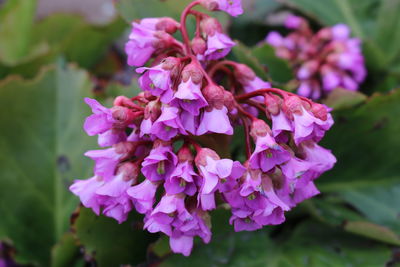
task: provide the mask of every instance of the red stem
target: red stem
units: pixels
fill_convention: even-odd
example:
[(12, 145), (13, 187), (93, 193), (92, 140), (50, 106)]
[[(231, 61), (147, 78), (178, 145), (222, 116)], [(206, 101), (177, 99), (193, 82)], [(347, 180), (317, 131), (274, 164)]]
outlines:
[(237, 105), (236, 106), (239, 112), (246, 116), (253, 121), (256, 120), (257, 120), (257, 118), (253, 116), (253, 115), (246, 111), (244, 109), (241, 105), (237, 103)]
[(288, 94), (293, 95), (295, 95), (277, 88), (266, 88), (264, 89), (260, 89), (252, 92), (239, 95), (234, 98), (238, 101), (246, 100), (246, 99), (261, 95), (263, 95), (266, 93), (275, 93), (280, 95), (284, 98), (286, 98)]
[(241, 120), (242, 120), (244, 126), (244, 130), (246, 146), (246, 154), (248, 160), (251, 156), (251, 151), (250, 128), (249, 124), (245, 117), (241, 116)]
[(200, 3), (200, 2), (201, 1), (197, 0), (188, 5), (184, 10), (182, 13), (180, 20), (180, 29), (182, 36), (183, 41), (185, 46), (185, 51), (187, 55), (191, 55), (192, 53), (190, 46), (190, 42), (189, 37), (186, 26), (186, 22), (187, 16), (190, 12), (191, 8), (192, 8)]

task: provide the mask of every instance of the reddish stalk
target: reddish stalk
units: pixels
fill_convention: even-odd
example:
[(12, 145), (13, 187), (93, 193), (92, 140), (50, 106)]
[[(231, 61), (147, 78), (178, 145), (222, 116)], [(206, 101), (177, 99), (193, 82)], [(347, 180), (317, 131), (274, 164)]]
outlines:
[(185, 51), (187, 55), (191, 55), (192, 53), (190, 46), (190, 42), (189, 37), (186, 26), (186, 22), (187, 16), (192, 8), (200, 3), (200, 2), (201, 1), (197, 0), (188, 5), (184, 10), (182, 13), (180, 20), (180, 29), (182, 36), (183, 41), (185, 46)]
[(261, 95), (262, 96), (266, 93), (275, 93), (280, 95), (284, 98), (286, 98), (290, 93), (290, 95), (294, 95), (294, 94), (284, 91), (280, 89), (274, 88), (267, 88), (263, 89), (260, 89), (252, 92), (239, 95), (234, 98), (238, 101), (241, 101), (257, 96)]
[(246, 146), (246, 156), (248, 160), (251, 156), (251, 147), (250, 130), (250, 126), (248, 122), (245, 117), (241, 116), (241, 120), (244, 126), (244, 130)]
[(259, 111), (264, 112), (266, 111), (265, 107), (260, 103), (257, 102), (253, 100), (252, 100), (249, 99), (245, 101), (245, 103), (254, 107), (258, 109)]
[(238, 111), (253, 121), (256, 120), (257, 120), (257, 118), (253, 116), (253, 115), (246, 111), (244, 109), (241, 105), (237, 103), (236, 108), (237, 106)]

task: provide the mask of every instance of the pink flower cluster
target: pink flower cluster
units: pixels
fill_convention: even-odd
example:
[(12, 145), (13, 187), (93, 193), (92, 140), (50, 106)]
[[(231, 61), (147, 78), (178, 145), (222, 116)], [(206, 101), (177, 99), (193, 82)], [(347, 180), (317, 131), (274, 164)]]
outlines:
[(300, 17), (291, 15), (286, 18), (285, 27), (293, 31), (285, 37), (281, 36), (278, 32), (270, 32), (265, 39), (266, 42), (276, 48), (276, 55), (289, 61), (295, 70), (296, 77), (300, 82), (297, 93), (300, 95), (314, 99), (319, 99), (338, 87), (353, 91), (357, 90), (360, 83), (364, 81), (366, 74), (364, 59), (361, 49), (361, 42), (359, 39), (350, 37), (350, 30), (348, 26), (344, 24), (338, 24), (332, 27), (323, 28), (316, 33), (312, 32), (307, 21)]
[[(163, 233), (169, 236), (172, 251), (186, 255), (191, 253), (194, 237), (198, 236), (207, 244), (211, 238), (211, 219), (210, 212), (223, 203), (230, 205), (232, 214), (230, 221), (236, 231), (252, 231), (267, 225), (281, 224), (285, 219), (284, 214), (298, 203), (319, 193), (313, 181), (334, 165), (336, 160), (329, 150), (323, 148), (317, 144), (334, 123), (327, 107), (302, 97), (274, 88), (256, 76), (248, 66), (231, 61), (219, 59), (227, 54), (234, 43), (223, 33), (218, 21), (203, 13), (190, 9), (198, 3), (212, 10), (222, 9), (233, 15), (241, 12), (240, 1), (195, 1), (186, 8), (179, 23), (169, 18), (153, 18), (135, 22), (126, 49), (129, 64), (138, 67), (137, 72), (141, 74), (139, 84), (143, 92), (132, 98), (120, 96), (115, 99), (113, 107), (109, 109), (92, 99), (85, 100), (94, 113), (86, 119), (84, 129), (90, 135), (98, 135), (98, 145), (106, 149), (89, 151), (84, 154), (95, 161), (94, 176), (86, 180), (76, 180), (69, 189), (79, 197), (83, 205), (94, 211), (116, 219), (121, 224), (133, 209), (144, 215), (144, 228), (153, 233)], [(230, 137), (240, 124), (244, 126), (247, 159), (244, 163), (219, 156), (217, 137)], [(189, 40), (184, 21), (189, 14), (197, 18), (197, 30), (193, 40)], [(182, 32), (183, 44), (170, 35), (178, 30)], [(265, 114), (270, 124), (256, 117), (259, 113)], [(149, 67), (142, 67), (147, 61)]]

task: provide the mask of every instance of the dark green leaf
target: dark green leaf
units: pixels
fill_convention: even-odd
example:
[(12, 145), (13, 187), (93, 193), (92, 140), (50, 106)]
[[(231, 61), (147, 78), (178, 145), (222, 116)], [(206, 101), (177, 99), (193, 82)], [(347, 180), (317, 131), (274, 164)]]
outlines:
[(267, 44), (263, 44), (265, 45), (259, 46), (254, 48), (252, 53), (258, 60), (262, 64), (267, 67), (269, 75), (274, 82), (285, 83), (293, 79), (293, 72), (287, 61), (281, 59), (276, 56), (274, 48)]
[(400, 144), (398, 136), (400, 129), (399, 119), (400, 115), (400, 90), (397, 90), (387, 95), (374, 95), (366, 104), (356, 108), (345, 110), (335, 113), (335, 123), (332, 129), (328, 131), (323, 141), (323, 145), (331, 149), (337, 158), (337, 163), (334, 168), (318, 180), (318, 187), (323, 191), (337, 191), (354, 189), (363, 187), (366, 188), (384, 184), (400, 183), (400, 171), (399, 173), (400, 159), (397, 152), (400, 151)]
[(344, 109), (353, 107), (362, 103), (366, 101), (367, 100), (367, 96), (359, 92), (355, 91), (351, 91), (339, 88), (331, 92), (323, 103), (330, 107), (336, 110)]
[[(178, 255), (173, 255), (160, 265), (164, 267), (171, 266), (262, 266), (275, 267), (294, 266), (298, 267), (305, 266), (309, 267), (330, 266), (362, 266), (366, 265), (375, 266), (383, 266), (389, 259), (391, 254), (390, 249), (362, 238), (358, 238), (339, 230), (312, 222), (306, 222), (297, 227), (292, 235), (286, 240), (274, 240), (268, 235), (268, 231), (263, 230), (252, 232), (231, 233), (221, 237), (216, 236), (212, 237), (218, 239), (217, 243), (201, 246), (197, 247), (193, 252), (191, 256), (186, 258)], [(217, 250), (224, 251), (224, 254), (219, 254)]]
[(142, 218), (133, 212), (131, 214), (126, 222), (119, 224), (114, 219), (102, 216), (98, 216), (89, 209), (81, 208), (78, 217), (73, 225), (77, 238), (83, 246), (88, 257), (95, 259), (99, 267), (118, 266), (125, 264), (130, 264), (135, 265), (145, 261), (146, 257), (147, 246), (158, 236), (152, 235), (142, 229), (143, 225), (141, 224)]
[(245, 64), (252, 68), (255, 73), (261, 78), (265, 80), (267, 79), (267, 77), (266, 72), (258, 59), (252, 53), (251, 49), (242, 44), (238, 42), (237, 41), (237, 45), (233, 47), (232, 51), (234, 55), (238, 62)]
[(52, 67), (42, 71), (35, 80), (26, 81), (16, 77), (10, 77), (0, 83), (0, 121), (3, 126), (0, 135), (0, 167), (1, 171), (0, 192), (2, 200), (0, 204), (0, 238), (8, 237), (13, 241), (18, 252), (18, 259), (22, 261), (34, 261), (45, 266), (49, 265), (51, 248), (59, 239), (68, 228), (68, 219), (78, 200), (67, 189), (72, 179), (87, 177), (91, 171), (90, 161), (81, 155), (96, 141), (86, 136), (82, 129), (83, 118), (90, 112), (83, 101), (83, 97), (87, 96), (92, 86), (86, 72), (70, 67)]
[(58, 243), (53, 247), (51, 257), (51, 267), (83, 267), (84, 265), (83, 258), (80, 252), (80, 248), (75, 238), (71, 232), (67, 232), (69, 233), (64, 234)]

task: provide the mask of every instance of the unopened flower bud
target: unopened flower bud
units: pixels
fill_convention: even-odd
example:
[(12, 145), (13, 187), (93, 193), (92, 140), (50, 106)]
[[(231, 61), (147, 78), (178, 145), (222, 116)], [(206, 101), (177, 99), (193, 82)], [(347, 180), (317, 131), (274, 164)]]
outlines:
[(272, 115), (278, 115), (281, 109), (282, 99), (275, 95), (271, 94), (266, 94), (265, 97), (265, 104), (267, 112), (268, 112)]
[(201, 29), (202, 32), (209, 36), (213, 36), (216, 32), (222, 32), (222, 27), (220, 23), (219, 23), (217, 19), (210, 17), (207, 18), (202, 20), (200, 25)]
[(190, 78), (193, 83), (198, 84), (202, 82), (203, 78), (203, 74), (202, 72), (196, 64), (192, 63), (184, 67), (181, 75), (182, 77), (183, 82), (187, 82), (189, 79)]
[(180, 26), (180, 24), (173, 19), (168, 17), (164, 17), (166, 18), (161, 18), (157, 24), (156, 25), (156, 30), (165, 32), (171, 34), (175, 33)]
[(130, 109), (125, 107), (119, 106), (113, 106), (115, 107), (111, 108), (111, 113), (114, 120), (116, 120), (118, 125), (116, 126), (125, 126), (129, 124), (136, 118), (136, 114)]
[(314, 103), (311, 108), (311, 110), (315, 117), (324, 121), (327, 120), (328, 116), (328, 112), (327, 108), (323, 105), (318, 103)]
[(210, 108), (214, 107), (218, 109), (221, 109), (224, 105), (224, 99), (225, 97), (223, 88), (214, 84), (213, 84), (206, 86), (202, 91), (203, 95), (206, 99), (209, 104), (209, 106)]
[(255, 79), (256, 78), (256, 74), (254, 72), (251, 68), (244, 64), (235, 64), (235, 67), (234, 74), (237, 79), (246, 83), (246, 81), (251, 81)]
[(301, 115), (302, 113), (302, 102), (300, 98), (296, 96), (291, 96), (284, 100), (283, 107), (283, 109), (288, 118), (292, 119), (293, 118), (293, 114)]
[(137, 147), (136, 143), (134, 142), (121, 142), (114, 145), (113, 146), (114, 149), (117, 154), (122, 154), (121, 159), (126, 158), (133, 154), (135, 151)]
[(200, 0), (200, 5), (201, 5), (205, 8), (210, 11), (214, 11), (218, 10), (218, 2), (215, 0)]
[(266, 123), (265, 121), (258, 119), (254, 119), (256, 120), (253, 120), (251, 125), (250, 134), (253, 138), (255, 141), (259, 136), (261, 137), (265, 136), (270, 133), (271, 133), (271, 129), (270, 128)]
[(198, 166), (206, 166), (207, 164), (207, 157), (209, 157), (215, 160), (220, 160), (220, 158), (218, 155), (215, 151), (208, 148), (201, 148), (199, 152), (198, 150), (196, 157), (195, 158), (195, 164)]
[(205, 52), (207, 48), (207, 45), (204, 39), (200, 37), (195, 37), (192, 41), (191, 43), (192, 49), (195, 55), (203, 55)]
[(223, 93), (224, 91), (224, 104), (227, 108), (230, 112), (231, 111), (235, 108), (236, 102), (234, 97), (232, 93), (228, 91), (224, 90)]
[(155, 49), (164, 49), (172, 45), (174, 41), (174, 38), (169, 34), (163, 31), (158, 31), (154, 33), (154, 35), (155, 39), (153, 40), (152, 45)]
[(144, 113), (144, 118), (147, 119), (151, 119), (152, 123), (153, 122), (161, 115), (161, 102), (158, 100), (153, 100), (155, 101), (150, 101), (146, 106)]
[(135, 184), (137, 183), (137, 179), (139, 175), (140, 171), (140, 162), (126, 162), (119, 166), (117, 173), (118, 174), (123, 174), (123, 179), (124, 181), (128, 181), (133, 180), (133, 183), (131, 184)]
[(178, 152), (178, 158), (179, 162), (183, 162), (187, 161), (191, 162), (195, 159), (194, 158), (192, 154), (192, 153), (187, 145), (184, 145)]

